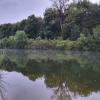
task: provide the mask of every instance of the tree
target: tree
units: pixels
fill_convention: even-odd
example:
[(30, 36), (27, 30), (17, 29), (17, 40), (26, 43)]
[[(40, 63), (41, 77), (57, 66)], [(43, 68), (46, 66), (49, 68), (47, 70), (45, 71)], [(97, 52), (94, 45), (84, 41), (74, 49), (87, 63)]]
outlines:
[(45, 10), (44, 17), (44, 29), (45, 37), (49, 38), (47, 39), (52, 39), (58, 37), (60, 32), (60, 28), (58, 16), (58, 11), (56, 9), (52, 8), (49, 8)]
[(13, 28), (13, 25), (11, 24), (3, 24), (5, 25), (0, 25), (0, 38), (9, 37), (9, 36), (14, 34), (15, 32)]
[(27, 38), (28, 40), (27, 36), (24, 31), (17, 31), (15, 35), (16, 45), (17, 48), (24, 48), (27, 43)]
[(24, 30), (28, 36), (30, 38), (34, 38), (38, 37), (42, 24), (42, 18), (38, 18), (33, 15), (31, 17), (30, 15), (26, 21), (25, 27)]
[(94, 31), (95, 38), (100, 40), (100, 25), (97, 25), (95, 29), (94, 27), (93, 33)]
[(15, 37), (13, 36), (9, 36), (8, 41), (8, 47), (11, 48), (15, 48), (16, 42)]
[(59, 17), (58, 15), (59, 19), (61, 32), (61, 36), (63, 37), (63, 30), (64, 16), (65, 10), (67, 9), (69, 4), (69, 0), (50, 0), (53, 2), (53, 6), (59, 13)]
[(98, 4), (94, 4), (85, 0), (77, 2), (74, 3), (71, 3), (68, 8), (66, 12), (65, 10), (65, 17), (66, 15), (65, 19), (63, 27), (64, 27), (63, 32), (64, 30), (64, 37), (66, 38), (70, 38), (71, 36), (71, 39), (73, 35), (74, 37), (75, 35), (76, 39), (79, 38), (80, 34), (82, 33), (86, 36), (90, 36), (90, 34), (93, 38), (95, 35), (93, 31), (94, 28), (99, 24), (100, 24), (100, 5)]
[(89, 31), (89, 32), (93, 37), (94, 38), (93, 28), (95, 28), (99, 23), (100, 25), (100, 5), (96, 4), (93, 4), (85, 0), (85, 1), (82, 2), (77, 4), (77, 7), (82, 10), (81, 11), (76, 17), (76, 22), (80, 27), (81, 31), (83, 28), (87, 28)]

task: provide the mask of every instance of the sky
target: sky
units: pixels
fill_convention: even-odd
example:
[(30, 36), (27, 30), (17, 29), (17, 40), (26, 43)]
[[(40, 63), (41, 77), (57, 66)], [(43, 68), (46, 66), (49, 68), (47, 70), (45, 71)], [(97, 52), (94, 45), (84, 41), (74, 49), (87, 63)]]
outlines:
[[(51, 5), (51, 4), (50, 0), (0, 0), (0, 24), (9, 23), (14, 23), (18, 21), (22, 21), (21, 20), (26, 18), (30, 15), (35, 14), (37, 16), (43, 16), (43, 14), (46, 8), (50, 7)], [(93, 2), (99, 2), (100, 0), (90, 0)]]

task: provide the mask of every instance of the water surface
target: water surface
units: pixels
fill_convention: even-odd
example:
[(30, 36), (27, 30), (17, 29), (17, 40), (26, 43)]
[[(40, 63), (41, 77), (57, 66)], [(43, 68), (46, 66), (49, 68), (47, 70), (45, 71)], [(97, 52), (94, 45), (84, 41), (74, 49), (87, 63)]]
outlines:
[(0, 50), (0, 70), (1, 68), (0, 75), (0, 97), (4, 99), (5, 100), (100, 100), (100, 53), (98, 52), (92, 52), (66, 51), (62, 51), (42, 50)]

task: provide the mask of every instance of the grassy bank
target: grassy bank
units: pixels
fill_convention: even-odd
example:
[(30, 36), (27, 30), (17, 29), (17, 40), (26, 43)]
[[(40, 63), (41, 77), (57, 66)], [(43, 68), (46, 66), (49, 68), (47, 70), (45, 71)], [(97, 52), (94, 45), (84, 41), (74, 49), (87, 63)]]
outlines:
[(100, 49), (100, 40), (89, 39), (85, 37), (80, 37), (79, 39), (75, 41), (69, 40), (32, 40), (32, 39), (28, 41), (27, 46), (26, 44), (25, 48), (30, 49), (50, 49), (65, 50), (77, 50), (92, 51), (99, 51)]
[(14, 35), (16, 36), (5, 37), (7, 38), (2, 38), (0, 41), (0, 48), (3, 49), (1, 48), (5, 49), (3, 48), (17, 49), (15, 48), (20, 49), (25, 49), (23, 48), (28, 49), (51, 49), (66, 50), (85, 50), (83, 51), (92, 50), (99, 51), (100, 49), (100, 39), (94, 39), (90, 37), (89, 38), (84, 36), (82, 33), (79, 39), (78, 37), (77, 41), (76, 39), (75, 41), (67, 39), (68, 40), (56, 39), (52, 40), (44, 39), (29, 39), (26, 34), (22, 31), (23, 32), (18, 32)]

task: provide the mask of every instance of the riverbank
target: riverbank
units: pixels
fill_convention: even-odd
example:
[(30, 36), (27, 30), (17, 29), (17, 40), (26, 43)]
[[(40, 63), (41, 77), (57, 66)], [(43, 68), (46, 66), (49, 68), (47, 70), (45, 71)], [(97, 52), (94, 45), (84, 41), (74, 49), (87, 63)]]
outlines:
[(43, 40), (36, 40), (30, 39), (23, 45), (25, 46), (21, 46), (19, 47), (18, 45), (18, 48), (14, 42), (13, 45), (8, 43), (9, 44), (6, 44), (2, 45), (1, 43), (0, 48), (1, 49), (6, 49), (4, 48), (9, 49), (41, 49), (46, 50), (44, 49), (48, 50), (50, 49), (51, 50), (77, 50), (81, 51), (79, 50), (86, 51), (100, 51), (100, 43), (99, 39), (98, 41), (93, 40), (89, 40), (85, 39), (83, 40), (79, 39), (75, 41), (67, 40), (45, 40), (47, 39)]
[(0, 49), (6, 49), (4, 48), (11, 49), (45, 49), (60, 50), (75, 50), (90, 51), (100, 51), (100, 39), (94, 39), (91, 37), (85, 37), (82, 33), (80, 37), (81, 38), (79, 38), (76, 40), (72, 40), (66, 39), (68, 40), (58, 39), (52, 39), (54, 40), (46, 39), (42, 39), (36, 38), (38, 39), (32, 39), (28, 38), (24, 32), (17, 32), (15, 36), (11, 36), (7, 38), (7, 37), (0, 40)]
[(70, 40), (66, 39), (68, 40), (58, 40), (60, 39), (56, 40), (46, 40), (48, 39), (40, 40), (36, 40), (38, 39), (34, 40), (32, 39), (28, 40), (27, 45), (24, 47), (27, 49), (46, 49), (61, 50), (77, 50), (81, 51), (79, 50), (88, 51), (100, 51), (100, 40), (98, 39), (88, 38), (83, 35), (81, 35), (81, 37), (74, 41)]

